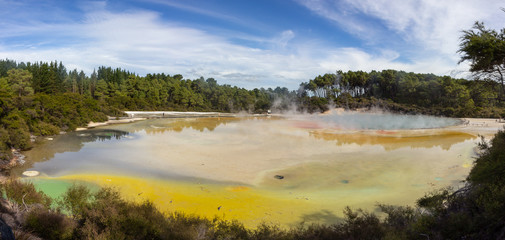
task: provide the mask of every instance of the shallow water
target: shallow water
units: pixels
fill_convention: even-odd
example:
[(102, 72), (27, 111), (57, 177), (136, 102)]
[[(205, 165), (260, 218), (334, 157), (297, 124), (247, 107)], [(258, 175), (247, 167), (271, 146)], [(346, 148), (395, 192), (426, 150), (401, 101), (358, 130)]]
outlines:
[[(301, 222), (333, 223), (338, 220), (345, 206), (358, 207), (374, 211), (376, 202), (391, 204), (414, 204), (416, 199), (432, 190), (447, 186), (459, 186), (466, 176), (473, 161), (473, 149), (478, 141), (476, 136), (450, 128), (428, 129), (422, 128), (410, 130), (394, 127), (385, 128), (365, 127), (342, 127), (340, 120), (330, 121), (328, 117), (287, 116), (280, 117), (153, 119), (129, 124), (115, 125), (58, 136), (26, 153), (28, 163), (15, 171), (36, 170), (42, 173), (37, 179), (49, 179), (53, 181), (67, 181), (79, 180), (101, 185), (118, 186), (126, 197), (133, 200), (151, 199), (164, 211), (177, 210), (212, 217), (217, 216), (229, 219), (239, 219), (248, 226), (254, 226), (263, 221), (278, 223), (284, 226), (293, 226)], [(455, 124), (457, 120), (443, 119), (447, 123), (438, 127)], [(40, 181), (35, 184), (47, 188), (48, 184)], [(274, 178), (280, 174), (284, 179)]]

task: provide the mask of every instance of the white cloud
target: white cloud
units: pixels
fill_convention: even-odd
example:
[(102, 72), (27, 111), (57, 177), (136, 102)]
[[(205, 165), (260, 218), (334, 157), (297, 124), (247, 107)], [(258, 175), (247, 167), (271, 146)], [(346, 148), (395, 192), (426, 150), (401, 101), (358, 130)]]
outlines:
[[(503, 0), (488, 0), (484, 1), (470, 0), (346, 0), (339, 1), (327, 0), (296, 0), (301, 4), (317, 14), (337, 24), (350, 33), (368, 42), (373, 46), (385, 46), (392, 49), (398, 48), (398, 45), (404, 45), (408, 50), (404, 51), (403, 55), (416, 62), (432, 56), (443, 57), (453, 62), (457, 62), (459, 58), (457, 53), (461, 31), (472, 27), (474, 21), (485, 21), (489, 27), (503, 28), (504, 13), (500, 9), (503, 4)], [(499, 22), (502, 26), (495, 26)]]
[(276, 45), (282, 48), (285, 48), (290, 40), (292, 40), (295, 36), (294, 32), (291, 30), (286, 30), (281, 33), (279, 37), (275, 38), (274, 41)]
[[(317, 75), (338, 70), (370, 70), (393, 69), (421, 72), (433, 72), (439, 74), (449, 74), (453, 69), (461, 67), (443, 57), (422, 56), (410, 63), (402, 63), (397, 60), (401, 54), (397, 51), (385, 48), (377, 49), (378, 54), (372, 54), (358, 48), (334, 48), (312, 39), (303, 42), (297, 41), (295, 32), (291, 30), (282, 31), (268, 39), (260, 38), (252, 40), (271, 44), (271, 46), (261, 49), (234, 44), (226, 37), (171, 22), (164, 22), (158, 13), (150, 11), (131, 11), (124, 13), (113, 13), (101, 7), (88, 12), (82, 21), (69, 24), (60, 24), (36, 23), (32, 25), (17, 25), (4, 29), (10, 33), (8, 37), (20, 37), (33, 38), (43, 33), (33, 29), (43, 28), (48, 37), (52, 35), (71, 39), (62, 45), (50, 43), (58, 39), (46, 39), (49, 43), (38, 43), (33, 41), (26, 45), (11, 45), (1, 39), (7, 36), (0, 36), (0, 57), (23, 61), (62, 61), (69, 69), (78, 68), (90, 73), (100, 65), (124, 68), (142, 74), (157, 72), (164, 72), (170, 74), (183, 74), (185, 78), (212, 77), (223, 83), (249, 88), (285, 86), (295, 90), (300, 82), (309, 80)], [(390, 27), (400, 32), (416, 27), (407, 16), (404, 20), (390, 20)], [(379, 16), (388, 15), (372, 7), (365, 9), (359, 5), (354, 5), (347, 11), (361, 11)], [(355, 24), (360, 27), (360, 22), (350, 22)]]
[(205, 9), (200, 7), (196, 7), (186, 4), (181, 1), (177, 1), (157, 0), (146, 0), (146, 2), (149, 2), (157, 4), (166, 6), (180, 9), (189, 12), (191, 12), (223, 20), (236, 23), (245, 24), (242, 19), (229, 15)]

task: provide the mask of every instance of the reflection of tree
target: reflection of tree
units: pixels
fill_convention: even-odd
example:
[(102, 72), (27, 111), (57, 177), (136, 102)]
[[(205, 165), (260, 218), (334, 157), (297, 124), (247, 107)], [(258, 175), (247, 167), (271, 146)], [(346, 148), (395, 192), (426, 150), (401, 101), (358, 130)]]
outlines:
[(157, 134), (167, 132), (181, 132), (185, 129), (190, 129), (201, 132), (208, 131), (214, 131), (218, 126), (227, 124), (233, 122), (241, 121), (246, 118), (222, 117), (220, 118), (193, 118), (173, 119), (173, 121), (167, 121), (166, 119), (156, 120), (149, 123), (153, 123), (141, 130), (145, 130), (147, 134)]
[(85, 143), (99, 141), (103, 142), (113, 140), (118, 140), (127, 136), (130, 134), (129, 132), (109, 129), (91, 129), (89, 130), (75, 132), (71, 132), (54, 137), (52, 141), (45, 141), (42, 146), (37, 146), (33, 149), (24, 153), (26, 157), (27, 162), (23, 165), (13, 170), (14, 173), (20, 173), (25, 170), (32, 167), (33, 163), (45, 161), (52, 159), (57, 153), (72, 152), (79, 152)]
[(114, 139), (119, 140), (124, 137), (129, 135), (129, 132), (117, 130), (103, 130), (99, 129), (101, 130), (89, 130), (85, 132), (79, 133), (77, 133), (77, 136), (81, 138), (83, 141), (81, 142), (87, 142), (100, 141), (104, 141)]
[(383, 146), (385, 150), (389, 151), (405, 147), (416, 148), (432, 148), (438, 146), (447, 151), (453, 145), (470, 139), (474, 139), (476, 136), (469, 134), (460, 132), (444, 131), (437, 132), (433, 134), (414, 136), (391, 134), (388, 132), (382, 133), (378, 131), (372, 131), (368, 133), (336, 133), (316, 131), (312, 131), (310, 135), (318, 139), (329, 141), (335, 141), (338, 146), (349, 144), (368, 145), (379, 145)]

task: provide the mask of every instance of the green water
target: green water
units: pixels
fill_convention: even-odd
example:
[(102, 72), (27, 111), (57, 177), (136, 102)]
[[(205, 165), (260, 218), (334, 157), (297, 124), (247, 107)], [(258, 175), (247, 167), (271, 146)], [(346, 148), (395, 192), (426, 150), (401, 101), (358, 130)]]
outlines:
[(57, 199), (61, 197), (66, 191), (70, 187), (75, 184), (78, 185), (83, 185), (89, 188), (92, 192), (96, 192), (100, 188), (98, 185), (85, 181), (71, 180), (51, 179), (41, 178), (22, 178), (21, 180), (26, 182), (30, 182), (34, 184), (35, 188), (39, 191), (43, 191), (47, 195), (53, 199)]

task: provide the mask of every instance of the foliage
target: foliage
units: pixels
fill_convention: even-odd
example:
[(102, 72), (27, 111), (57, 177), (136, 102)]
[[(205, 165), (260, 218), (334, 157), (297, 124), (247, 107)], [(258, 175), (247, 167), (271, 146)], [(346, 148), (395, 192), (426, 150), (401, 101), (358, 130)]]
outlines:
[[(286, 88), (266, 89), (262, 88), (249, 90), (228, 85), (219, 85), (215, 79), (202, 77), (194, 80), (184, 79), (182, 75), (148, 74), (143, 77), (119, 68), (101, 67), (89, 76), (75, 69), (68, 72), (61, 62), (39, 63), (19, 63), (9, 60), (1, 60), (0, 65), (2, 69), (0, 83), (0, 94), (12, 92), (8, 84), (2, 87), (2, 79), (7, 79), (10, 72), (28, 72), (32, 75), (31, 86), (35, 93), (34, 111), (38, 114), (43, 114), (46, 106), (53, 109), (48, 116), (38, 118), (64, 130), (70, 130), (83, 123), (75, 115), (88, 111), (72, 111), (68, 108), (53, 112), (61, 106), (50, 102), (60, 102), (69, 100), (75, 104), (79, 101), (84, 101), (92, 107), (80, 107), (94, 113), (86, 115), (89, 117), (99, 112), (114, 116), (120, 116), (123, 110), (165, 110), (188, 111), (207, 111), (264, 113), (270, 110), (279, 112), (295, 110), (313, 113), (328, 110), (330, 106), (350, 108), (370, 107), (377, 102), (372, 99), (399, 104), (392, 109), (408, 109), (414, 113), (420, 113), (460, 117), (498, 117), (503, 111), (503, 106), (495, 89), (500, 85), (496, 82), (482, 81), (471, 81), (430, 74), (418, 74), (392, 70), (364, 72), (360, 71), (338, 71), (334, 74), (325, 74), (300, 85), (298, 91), (290, 91)], [(61, 122), (62, 116), (71, 118), (70, 122)]]
[(468, 181), (467, 186), (456, 191), (446, 189), (433, 193), (429, 194), (418, 200), (418, 204), (425, 212), (420, 220), (415, 223), (419, 228), (424, 229), (424, 232), (436, 239), (444, 239), (448, 238), (457, 239), (503, 239), (505, 236), (505, 204), (502, 199), (505, 199), (505, 186), (504, 182), (505, 174), (505, 132), (502, 130), (497, 133), (490, 144), (481, 144), (483, 149), (483, 153), (476, 161), (467, 179)]
[[(456, 79), (446, 76), (436, 76), (432, 74), (418, 74), (392, 70), (384, 70), (380, 72), (376, 71), (367, 72), (359, 71), (350, 71), (346, 72), (338, 71), (334, 74), (326, 74), (301, 84), (298, 93), (299, 104), (302, 109), (309, 112), (326, 111), (329, 103), (333, 103), (335, 107), (341, 107), (349, 109), (373, 107), (379, 105), (378, 101), (394, 103), (389, 105), (397, 105), (390, 110), (400, 109), (400, 112), (405, 112), (401, 109), (410, 109), (406, 112), (448, 116), (453, 117), (498, 117), (503, 106), (498, 100), (498, 96), (496, 90), (498, 83), (486, 81), (470, 81), (462, 79)], [(489, 109), (498, 109), (490, 112)]]
[(17, 180), (10, 179), (2, 184), (2, 192), (6, 198), (20, 205), (24, 205), (39, 204), (47, 208), (51, 205), (52, 200), (46, 195), (42, 191), (37, 191), (32, 183), (24, 183)]
[(33, 94), (34, 90), (33, 89), (30, 85), (31, 85), (32, 75), (29, 71), (20, 69), (10, 69), (7, 73), (6, 82), (10, 85), (10, 89), (13, 93), (19, 97)]
[(467, 179), (467, 180), (473, 184), (499, 185), (498, 186), (505, 185), (505, 132), (504, 130), (498, 132), (489, 144), (485, 143), (481, 145), (483, 152), (472, 169)]
[(80, 185), (75, 184), (70, 187), (62, 197), (62, 199), (58, 201), (59, 206), (68, 211), (68, 213), (74, 217), (74, 218), (78, 218), (82, 216), (86, 210), (90, 201), (91, 201), (92, 197), (90, 190), (86, 186)]
[(53, 240), (59, 240), (72, 239), (74, 230), (76, 226), (76, 223), (62, 214), (48, 209), (42, 208), (35, 208), (29, 212), (26, 218), (25, 223), (26, 230), (30, 231), (36, 234), (40, 237), (44, 239)]
[(10, 148), (8, 144), (9, 141), (10, 143), (10, 138), (8, 132), (4, 128), (0, 127), (0, 161), (8, 161), (11, 159), (12, 155), (11, 149)]
[(505, 65), (505, 28), (501, 29), (499, 32), (486, 28), (482, 22), (476, 22), (472, 29), (464, 31), (461, 40), (459, 52), (463, 54), (462, 55), (460, 62), (466, 61), (470, 61), (470, 71), (477, 74), (501, 83), (501, 90), (502, 98), (505, 97), (505, 87), (504, 83)]
[(59, 133), (61, 129), (49, 123), (43, 122), (37, 122), (39, 123), (34, 123), (31, 128), (31, 129), (33, 133), (34, 134), (38, 136), (44, 136), (55, 135)]
[(25, 121), (22, 117), (18, 111), (15, 110), (10, 112), (7, 116), (1, 119), (1, 123), (7, 131), (9, 136), (9, 139), (7, 143), (10, 146), (24, 150), (31, 148), (31, 143), (30, 138), (29, 129)]

